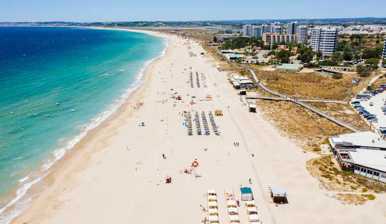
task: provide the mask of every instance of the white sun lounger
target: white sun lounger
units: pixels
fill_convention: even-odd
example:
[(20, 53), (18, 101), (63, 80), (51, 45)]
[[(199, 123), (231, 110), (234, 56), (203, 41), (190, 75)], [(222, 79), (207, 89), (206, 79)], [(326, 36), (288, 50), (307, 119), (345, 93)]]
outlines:
[(227, 207), (237, 207), (237, 202), (233, 200), (228, 200), (227, 203)]
[(208, 202), (208, 208), (218, 208), (218, 206), (217, 202), (213, 201), (209, 201), (211, 202)]
[(249, 221), (252, 222), (259, 222), (259, 216), (255, 214), (251, 214), (253, 215), (249, 215)]
[(238, 214), (238, 209), (234, 207), (229, 207), (228, 210), (228, 214), (231, 215)]
[(217, 201), (217, 196), (212, 195), (208, 195), (208, 201)]
[(217, 215), (218, 217), (219, 213), (219, 212), (217, 208), (209, 208), (208, 211), (209, 215)]

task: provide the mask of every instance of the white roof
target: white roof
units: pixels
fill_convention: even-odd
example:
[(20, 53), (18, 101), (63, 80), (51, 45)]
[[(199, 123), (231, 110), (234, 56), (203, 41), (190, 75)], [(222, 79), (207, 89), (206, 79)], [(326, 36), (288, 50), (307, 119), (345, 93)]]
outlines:
[(386, 172), (386, 151), (377, 150), (361, 149), (355, 149), (357, 150), (350, 151), (348, 152), (352, 161), (352, 163), (366, 167)]
[(350, 145), (360, 147), (370, 147), (385, 148), (386, 150), (386, 141), (384, 140), (374, 132), (366, 131), (368, 132), (359, 132), (347, 134), (343, 134), (338, 136), (331, 137), (330, 139), (334, 147), (337, 144)]

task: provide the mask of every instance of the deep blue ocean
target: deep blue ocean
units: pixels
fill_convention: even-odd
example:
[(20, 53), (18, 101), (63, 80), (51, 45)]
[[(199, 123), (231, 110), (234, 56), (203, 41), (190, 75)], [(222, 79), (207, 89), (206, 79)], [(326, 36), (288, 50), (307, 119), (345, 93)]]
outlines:
[[(138, 84), (138, 75), (146, 62), (160, 55), (165, 46), (163, 39), (144, 34), (121, 31), (73, 28), (13, 27), (0, 27), (0, 198), (10, 198), (4, 197), (34, 180), (31, 171), (47, 169), (51, 162), (60, 157), (64, 150), (72, 143), (99, 117), (106, 114), (128, 90)], [(8, 201), (0, 201), (0, 208), (5, 205)]]

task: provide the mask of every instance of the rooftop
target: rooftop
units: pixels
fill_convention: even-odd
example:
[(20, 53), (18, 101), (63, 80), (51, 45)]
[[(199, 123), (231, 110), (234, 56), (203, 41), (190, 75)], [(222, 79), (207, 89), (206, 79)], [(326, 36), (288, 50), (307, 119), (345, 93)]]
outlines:
[(386, 141), (381, 138), (380, 136), (373, 132), (368, 131), (366, 132), (359, 132), (347, 134), (343, 134), (338, 136), (334, 136), (330, 138), (331, 143), (335, 148), (335, 145), (340, 145), (358, 147), (382, 148), (386, 149)]
[(377, 150), (359, 149), (355, 149), (357, 150), (350, 151), (349, 154), (351, 159), (353, 163), (366, 167), (386, 172), (386, 153), (385, 151)]

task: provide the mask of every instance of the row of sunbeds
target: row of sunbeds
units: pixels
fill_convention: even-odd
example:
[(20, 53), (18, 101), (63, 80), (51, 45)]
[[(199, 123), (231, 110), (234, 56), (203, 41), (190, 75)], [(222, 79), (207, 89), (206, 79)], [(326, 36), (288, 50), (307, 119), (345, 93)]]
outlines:
[[(225, 193), (226, 203), (226, 207), (229, 220), (229, 224), (241, 224), (240, 218), (239, 211), (239, 204), (234, 195), (230, 193)], [(217, 193), (213, 190), (209, 190), (207, 194), (208, 204), (208, 218), (207, 220), (209, 224), (220, 224), (219, 215), (219, 210), (217, 197)], [(245, 205), (248, 217), (249, 224), (261, 224), (259, 217), (257, 208), (254, 201), (252, 200), (250, 201), (245, 201)]]

